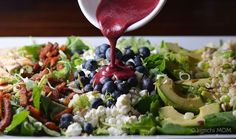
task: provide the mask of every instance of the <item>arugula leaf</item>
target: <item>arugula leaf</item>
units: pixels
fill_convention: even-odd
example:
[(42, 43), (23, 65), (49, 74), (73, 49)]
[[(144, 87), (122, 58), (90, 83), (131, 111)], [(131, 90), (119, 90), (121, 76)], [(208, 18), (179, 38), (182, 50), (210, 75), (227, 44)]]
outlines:
[(161, 102), (158, 95), (149, 95), (151, 96), (146, 96), (142, 97), (134, 107), (142, 114), (144, 114), (148, 112), (150, 112), (155, 116), (159, 115), (158, 114), (158, 111), (161, 106)]
[(164, 124), (162, 127), (157, 126), (158, 132), (163, 133), (161, 134), (176, 135), (187, 135), (196, 134), (195, 130), (196, 131), (197, 131), (196, 128), (192, 127), (184, 127), (180, 125), (169, 123)]
[(15, 114), (13, 117), (13, 119), (10, 125), (6, 128), (4, 132), (7, 132), (5, 133), (12, 131), (14, 129), (23, 122), (24, 122), (27, 117), (28, 117), (29, 113), (29, 111), (25, 110), (24, 110), (20, 112)]
[(123, 126), (124, 129), (128, 131), (129, 134), (133, 134), (146, 135), (154, 135), (156, 133), (157, 129), (156, 127), (157, 123), (155, 117), (149, 114), (150, 115), (144, 115), (140, 116), (139, 121), (132, 123), (128, 123)]
[(68, 37), (67, 40), (66, 44), (68, 48), (70, 51), (71, 52), (75, 52), (79, 50), (88, 50), (89, 48), (89, 46), (78, 37), (74, 36), (70, 36), (72, 37)]
[(34, 86), (32, 93), (33, 97), (33, 103), (35, 107), (35, 108), (40, 109), (40, 101), (42, 88), (38, 86)]
[(43, 45), (41, 44), (32, 44), (34, 45), (25, 46), (21, 47), (17, 50), (19, 54), (26, 57), (30, 57), (31, 58), (35, 61), (39, 59), (39, 56), (40, 50)]

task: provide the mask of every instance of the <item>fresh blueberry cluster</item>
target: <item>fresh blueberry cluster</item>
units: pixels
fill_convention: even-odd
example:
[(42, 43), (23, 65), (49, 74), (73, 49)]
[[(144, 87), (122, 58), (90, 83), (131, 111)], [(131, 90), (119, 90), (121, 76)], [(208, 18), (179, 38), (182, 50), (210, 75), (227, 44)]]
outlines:
[[(100, 78), (100, 83), (94, 84), (93, 78), (97, 71), (100, 66), (98, 64), (98, 60), (100, 59), (104, 59), (108, 61), (110, 60), (110, 49), (108, 44), (103, 44), (95, 48), (95, 59), (90, 59), (86, 61), (82, 64), (82, 68), (90, 72), (87, 76), (83, 70), (79, 70), (74, 73), (75, 83), (77, 87), (85, 92), (96, 91), (101, 93), (105, 95), (105, 94), (109, 93), (113, 99), (110, 99), (106, 102), (102, 102), (104, 101), (100, 98), (95, 99), (92, 103), (92, 108), (96, 108), (101, 105), (105, 106), (110, 107), (115, 104), (116, 100), (120, 95), (129, 93), (129, 91), (132, 87), (136, 87), (140, 89), (141, 90), (146, 90), (151, 93), (154, 89), (153, 80), (148, 76), (148, 72), (144, 66), (143, 65), (143, 61), (146, 57), (150, 56), (150, 52), (149, 48), (145, 47), (142, 47), (138, 49), (138, 53), (136, 53), (132, 50), (130, 46), (125, 47), (123, 54), (120, 50), (116, 48), (116, 59), (120, 60), (123, 64), (125, 64), (135, 71), (135, 73), (140, 74), (142, 75), (141, 79), (139, 79), (135, 76), (130, 78), (126, 80), (118, 80), (120, 79), (115, 80), (110, 78), (105, 77), (101, 79)], [(100, 65), (103, 66), (105, 65)]]

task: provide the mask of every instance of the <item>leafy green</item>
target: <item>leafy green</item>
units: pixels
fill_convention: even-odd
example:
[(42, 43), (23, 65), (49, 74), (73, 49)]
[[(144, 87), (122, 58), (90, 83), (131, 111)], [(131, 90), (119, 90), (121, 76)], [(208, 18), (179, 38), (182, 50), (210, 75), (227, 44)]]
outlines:
[(13, 117), (13, 119), (10, 125), (6, 128), (4, 132), (7, 132), (5, 133), (9, 132), (15, 128), (23, 122), (24, 122), (27, 117), (28, 117), (29, 113), (29, 111), (25, 110), (24, 110), (20, 112), (15, 114)]
[(125, 130), (130, 134), (148, 135), (153, 135), (155, 134), (157, 130), (156, 125), (157, 127), (157, 122), (154, 116), (153, 116), (149, 114), (150, 115), (144, 115), (140, 116), (139, 121), (132, 123), (128, 123), (123, 126), (124, 130)]
[(195, 131), (198, 131), (193, 127), (184, 127), (180, 125), (169, 123), (164, 124), (162, 127), (157, 126), (158, 132), (162, 133), (160, 134), (176, 135), (187, 135), (196, 134)]
[(101, 127), (97, 128), (94, 132), (95, 135), (109, 135), (108, 130), (107, 132), (107, 127)]
[(33, 97), (33, 103), (35, 107), (35, 108), (40, 109), (40, 101), (42, 88), (38, 86), (34, 86), (32, 93)]
[(71, 65), (69, 61), (67, 60), (65, 61), (60, 61), (57, 63), (63, 63), (64, 64), (64, 68), (58, 71), (59, 70), (56, 70), (51, 73), (51, 77), (53, 78), (60, 79), (64, 79), (68, 78), (69, 74), (71, 71)]
[(43, 45), (41, 44), (32, 44), (34, 45), (25, 46), (21, 47), (17, 50), (20, 55), (27, 57), (29, 57), (36, 61), (37, 59), (38, 61), (39, 57), (40, 50)]
[(144, 114), (148, 112), (150, 112), (154, 115), (156, 116), (158, 113), (158, 111), (161, 106), (161, 102), (158, 95), (149, 95), (151, 96), (146, 96), (142, 97), (134, 107), (142, 114)]
[(75, 52), (79, 50), (88, 50), (89, 48), (89, 46), (78, 37), (74, 36), (70, 36), (72, 37), (68, 37), (67, 40), (66, 44), (68, 48), (70, 51), (71, 52)]
[(60, 112), (66, 109), (68, 107), (65, 107), (65, 106), (58, 103), (45, 96), (41, 96), (41, 105), (42, 109), (47, 117), (52, 120), (53, 120), (54, 116)]
[(74, 54), (71, 58), (71, 64), (73, 72), (76, 70), (76, 66), (81, 65), (83, 63), (83, 59), (77, 54)]
[(164, 57), (162, 55), (158, 54), (154, 54), (144, 59), (144, 64), (146, 68), (150, 71), (150, 70), (154, 70), (157, 71), (162, 72), (164, 71), (166, 67), (166, 63)]
[(76, 111), (79, 109), (83, 109), (89, 107), (91, 106), (89, 105), (91, 105), (88, 97), (86, 96), (88, 95), (81, 95), (79, 96), (78, 96), (74, 104), (73, 105), (73, 110)]
[(157, 47), (148, 40), (143, 38), (138, 38), (132, 37), (130, 38), (124, 38), (119, 41), (118, 40), (117, 47), (117, 48), (121, 49), (121, 50), (125, 48), (125, 46), (131, 46), (131, 48), (134, 52), (138, 52), (138, 49), (141, 47), (145, 46), (149, 48), (151, 50), (155, 49)]
[(222, 112), (208, 115), (204, 117), (205, 121), (205, 122), (204, 126), (208, 128), (215, 128), (224, 127), (224, 128), (226, 127), (231, 128), (232, 132), (236, 132), (236, 116), (233, 115), (232, 111), (228, 112)]

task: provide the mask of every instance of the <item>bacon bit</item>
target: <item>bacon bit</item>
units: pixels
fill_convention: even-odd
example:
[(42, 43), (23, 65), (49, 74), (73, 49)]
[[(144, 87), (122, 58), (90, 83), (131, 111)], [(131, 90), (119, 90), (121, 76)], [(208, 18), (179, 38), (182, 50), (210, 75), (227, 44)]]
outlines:
[(49, 70), (47, 69), (45, 69), (39, 73), (35, 78), (35, 79), (39, 81), (40, 79), (41, 81), (41, 78), (45, 75), (49, 73)]
[(58, 131), (59, 129), (57, 125), (53, 122), (46, 122), (45, 125), (46, 127), (52, 130)]
[(45, 122), (49, 121), (45, 118), (44, 117), (41, 111), (37, 109), (31, 105), (29, 105), (25, 108), (29, 111), (30, 111), (30, 115), (37, 119), (38, 120), (43, 123), (47, 123)]
[(41, 67), (38, 62), (34, 64), (33, 67), (33, 71), (36, 73), (40, 72), (41, 68)]
[(71, 93), (64, 99), (63, 104), (67, 106), (68, 105), (70, 101), (76, 93), (73, 92)]
[(0, 119), (4, 118), (3, 117), (3, 110), (2, 112), (3, 108), (3, 101), (2, 103), (3, 99), (3, 94), (5, 93), (1, 92), (0, 93)]
[(60, 70), (64, 68), (64, 64), (60, 63), (61, 64), (57, 64), (57, 70)]
[(62, 45), (59, 49), (62, 51), (66, 51), (67, 47), (66, 45)]
[(59, 91), (57, 92), (61, 92), (66, 86), (66, 82), (64, 82), (60, 83), (60, 84), (56, 86), (56, 89)]
[(28, 104), (27, 90), (24, 88), (23, 87), (20, 91), (20, 104), (22, 107), (26, 107)]
[(10, 124), (12, 117), (12, 109), (11, 105), (10, 100), (8, 97), (4, 97), (3, 99), (4, 107), (4, 117), (0, 122), (0, 131), (4, 131), (5, 128), (10, 125)]
[(60, 112), (53, 117), (53, 120), (56, 122), (58, 122), (63, 114), (67, 113), (71, 113), (72, 111), (72, 109), (70, 108), (68, 108)]
[(56, 90), (52, 90), (50, 96), (49, 97), (54, 100), (57, 101), (58, 101), (58, 100), (60, 96), (59, 92)]
[(50, 67), (51, 67), (55, 66), (57, 62), (59, 59), (59, 57), (57, 56), (50, 59)]

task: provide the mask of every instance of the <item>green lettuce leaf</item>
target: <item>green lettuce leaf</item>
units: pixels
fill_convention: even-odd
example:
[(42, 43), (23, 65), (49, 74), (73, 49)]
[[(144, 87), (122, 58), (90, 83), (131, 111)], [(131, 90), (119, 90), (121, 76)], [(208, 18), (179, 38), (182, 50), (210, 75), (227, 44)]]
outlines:
[(196, 131), (197, 131), (196, 128), (192, 127), (184, 127), (180, 125), (170, 123), (166, 123), (168, 124), (165, 124), (161, 127), (157, 126), (158, 132), (162, 133), (160, 134), (176, 135), (187, 135), (196, 134), (195, 130)]
[(34, 45), (25, 46), (21, 47), (17, 50), (20, 55), (31, 58), (35, 61), (39, 59), (39, 56), (40, 50), (43, 45), (41, 44), (32, 44)]
[(42, 88), (38, 86), (34, 86), (32, 93), (33, 97), (33, 103), (35, 108), (40, 109), (40, 101)]
[(10, 125), (6, 128), (4, 132), (7, 132), (5, 133), (12, 131), (14, 129), (23, 122), (24, 122), (27, 117), (28, 117), (29, 113), (29, 111), (25, 110), (24, 110), (20, 112), (15, 114), (13, 117), (13, 119)]
[(79, 50), (88, 50), (89, 48), (89, 46), (83, 41), (78, 37), (74, 36), (70, 36), (72, 37), (68, 37), (67, 40), (66, 44), (69, 51), (71, 52), (75, 52)]

